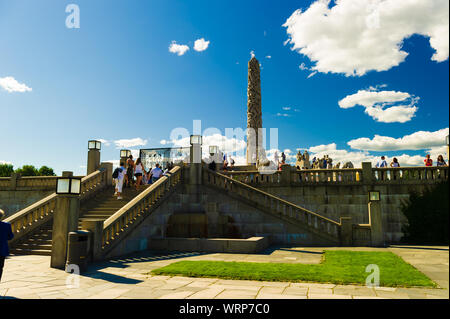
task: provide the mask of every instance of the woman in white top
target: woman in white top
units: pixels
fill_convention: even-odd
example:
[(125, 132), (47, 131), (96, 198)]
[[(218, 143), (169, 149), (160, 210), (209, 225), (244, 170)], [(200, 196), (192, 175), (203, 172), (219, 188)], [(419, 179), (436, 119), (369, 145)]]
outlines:
[(400, 167), (399, 163), (398, 162), (397, 158), (394, 157), (393, 160), (390, 165), (392, 167)]
[(138, 158), (134, 167), (134, 174), (136, 178), (136, 190), (139, 190), (139, 187), (141, 183), (143, 174), (145, 170), (142, 163), (140, 158)]

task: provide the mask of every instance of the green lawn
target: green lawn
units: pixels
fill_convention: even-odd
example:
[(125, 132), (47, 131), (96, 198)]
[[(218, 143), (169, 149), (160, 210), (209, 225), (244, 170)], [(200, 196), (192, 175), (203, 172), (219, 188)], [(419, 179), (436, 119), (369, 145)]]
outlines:
[(403, 287), (422, 286), (433, 287), (437, 285), (422, 273), (393, 253), (389, 252), (333, 251), (329, 250), (324, 253), (323, 261), (319, 264), (265, 263), (243, 262), (197, 261), (180, 261), (152, 271), (151, 273), (157, 275), (179, 275), (191, 277), (209, 277), (229, 279), (268, 281), (311, 282), (342, 284), (352, 284), (365, 285), (370, 272), (365, 272), (367, 265), (374, 264), (379, 267), (380, 275), (380, 286), (391, 287)]

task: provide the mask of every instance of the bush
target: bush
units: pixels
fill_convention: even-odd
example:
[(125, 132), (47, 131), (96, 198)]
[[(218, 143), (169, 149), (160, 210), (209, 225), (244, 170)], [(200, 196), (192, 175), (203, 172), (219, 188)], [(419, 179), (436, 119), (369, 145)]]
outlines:
[(32, 165), (25, 165), (21, 168), (19, 168), (14, 171), (22, 176), (37, 176), (39, 175), (39, 171)]
[(10, 177), (14, 171), (13, 166), (14, 165), (8, 164), (0, 164), (0, 177)]
[(53, 170), (53, 169), (46, 166), (43, 166), (39, 169), (38, 174), (40, 176), (56, 176), (56, 175)]
[(402, 210), (408, 220), (408, 224), (404, 226), (402, 230), (406, 235), (401, 240), (406, 243), (413, 244), (449, 245), (449, 182), (447, 181), (438, 184), (431, 188), (425, 190), (423, 194), (419, 194), (414, 192), (410, 193), (409, 201), (403, 205)]

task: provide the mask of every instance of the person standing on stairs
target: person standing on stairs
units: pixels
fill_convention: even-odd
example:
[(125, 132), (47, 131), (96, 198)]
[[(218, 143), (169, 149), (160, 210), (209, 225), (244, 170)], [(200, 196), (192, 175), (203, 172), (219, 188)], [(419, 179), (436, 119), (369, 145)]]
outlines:
[(1, 283), (2, 272), (3, 274), (3, 269), (6, 257), (9, 256), (9, 251), (8, 240), (9, 240), (13, 239), (14, 235), (12, 231), (11, 226), (10, 224), (5, 222), (1, 222), (3, 219), (5, 215), (4, 211), (0, 209), (0, 281)]
[(140, 158), (138, 158), (134, 167), (134, 175), (136, 178), (136, 190), (139, 190), (139, 187), (141, 183), (143, 174), (145, 171), (145, 170), (142, 163)]
[(130, 187), (134, 180), (133, 176), (135, 167), (135, 165), (132, 154), (130, 155), (126, 162), (127, 166), (126, 165), (127, 169), (126, 172), (125, 181), (126, 187)]

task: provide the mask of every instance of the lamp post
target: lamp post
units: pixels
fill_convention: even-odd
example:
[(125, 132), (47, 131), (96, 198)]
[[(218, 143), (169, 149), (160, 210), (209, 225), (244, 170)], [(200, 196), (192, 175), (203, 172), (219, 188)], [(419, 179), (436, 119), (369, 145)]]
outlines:
[(380, 200), (381, 202), (380, 192), (373, 190), (368, 192), (368, 202), (369, 222), (371, 230), (371, 246), (385, 246), (384, 237), (383, 227), (382, 222), (381, 205)]
[(131, 154), (131, 150), (126, 149), (122, 149), (121, 151), (120, 149), (120, 162), (123, 162), (126, 168), (127, 164), (127, 160)]
[(100, 158), (101, 142), (97, 140), (92, 140), (88, 141), (88, 149), (87, 170), (87, 175), (88, 175), (94, 172), (99, 169), (100, 165)]
[(189, 180), (190, 180), (189, 184), (194, 186), (190, 188), (194, 194), (194, 198), (199, 199), (199, 190), (198, 185), (200, 185), (202, 180), (202, 135), (190, 135), (190, 157)]
[(63, 172), (62, 177), (57, 178), (56, 193), (57, 194), (55, 211), (53, 215), (52, 241), (51, 262), (51, 267), (61, 269), (65, 268), (67, 252), (68, 236), (69, 232), (77, 231), (80, 207), (81, 182), (81, 178), (73, 177), (73, 172)]

